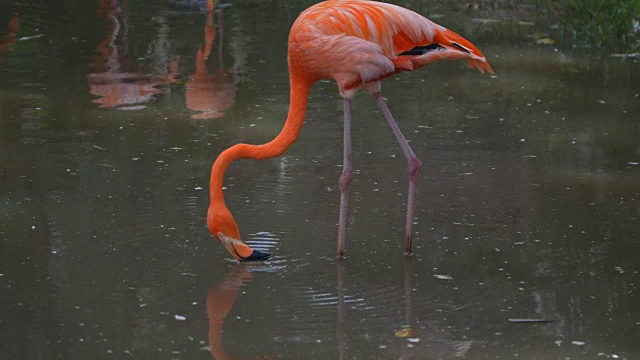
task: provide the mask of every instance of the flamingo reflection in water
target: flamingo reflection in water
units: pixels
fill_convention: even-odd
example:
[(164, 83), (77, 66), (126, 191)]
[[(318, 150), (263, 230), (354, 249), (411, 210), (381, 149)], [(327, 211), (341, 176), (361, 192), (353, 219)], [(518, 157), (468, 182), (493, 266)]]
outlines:
[[(238, 297), (241, 288), (248, 286), (253, 276), (253, 272), (269, 272), (273, 270), (268, 266), (243, 263), (237, 263), (223, 275), (219, 283), (209, 289), (207, 296), (207, 314), (209, 322), (209, 346), (212, 357), (218, 360), (226, 360), (235, 358), (225, 348), (222, 337), (224, 324)], [(352, 294), (354, 286), (349, 287), (346, 283), (345, 261), (336, 261), (336, 279), (335, 292), (322, 290), (315, 291), (306, 287), (304, 301), (297, 304), (292, 300), (293, 309), (284, 312), (290, 314), (307, 314), (311, 311), (318, 311), (322, 313), (326, 306), (336, 306), (335, 313), (337, 318), (335, 322), (336, 340), (338, 359), (345, 359), (349, 357), (349, 340), (348, 309), (359, 307), (353, 302), (361, 297)], [(390, 343), (396, 342), (397, 346), (375, 350), (371, 350), (370, 354), (384, 355), (384, 357), (406, 359), (427, 354), (430, 350), (413, 341), (418, 338), (417, 330), (414, 326), (412, 270), (411, 258), (406, 258), (404, 263), (402, 293), (396, 294), (400, 298), (404, 298), (404, 317), (397, 326), (397, 331), (385, 334), (381, 337)], [(367, 303), (363, 300), (362, 306), (372, 309), (378, 309), (382, 311), (379, 315), (386, 319), (391, 315), (386, 307)], [(290, 338), (305, 337), (299, 334), (300, 329), (296, 329), (297, 334)], [(393, 286), (387, 289), (395, 293), (398, 287)], [(318, 321), (317, 312), (310, 324), (314, 326), (313, 321)], [(435, 344), (439, 351), (442, 350), (442, 344)], [(304, 310), (296, 309), (300, 306), (305, 306)], [(314, 327), (313, 331), (317, 332), (319, 328)], [(304, 324), (310, 323), (303, 319)], [(286, 323), (290, 325), (291, 319)], [(273, 358), (283, 357), (280, 355)]]
[(17, 40), (17, 33), (20, 27), (20, 24), (18, 16), (18, 9), (13, 14), (9, 19), (7, 23), (0, 23), (0, 30), (6, 24), (6, 32), (0, 32), (0, 53), (9, 52), (13, 51)]
[[(110, 21), (110, 29), (102, 43), (97, 48), (97, 53), (90, 65), (93, 71), (87, 75), (91, 95), (99, 96), (93, 102), (104, 108), (135, 109), (143, 107), (139, 104), (149, 101), (154, 95), (166, 92), (167, 91), (156, 87), (175, 82), (178, 74), (178, 64), (179, 58), (166, 55), (166, 46), (149, 46), (156, 50), (148, 55), (153, 59), (165, 65), (164, 74), (147, 74), (135, 69), (132, 61), (128, 57), (128, 7), (120, 5), (118, 0), (100, 0), (98, 7), (98, 13)], [(159, 38), (165, 33), (162, 24)], [(158, 44), (167, 42), (158, 39)]]
[(222, 337), (223, 325), (226, 318), (235, 303), (240, 288), (248, 283), (252, 279), (252, 274), (243, 265), (237, 264), (223, 276), (221, 282), (208, 291), (207, 300), (207, 314), (209, 321), (209, 345), (211, 354), (214, 359), (221, 360), (233, 359), (225, 349), (223, 344)]
[[(220, 5), (216, 11), (214, 1), (208, 0), (206, 21), (204, 29), (204, 42), (197, 51), (195, 62), (196, 72), (191, 75), (186, 85), (186, 104), (189, 109), (199, 113), (192, 115), (192, 119), (215, 119), (225, 115), (225, 111), (235, 103), (236, 89), (235, 69), (225, 70), (223, 64), (222, 51), (224, 32), (222, 10), (225, 4)], [(208, 71), (207, 64), (216, 35), (216, 27), (219, 33), (219, 40), (218, 57), (219, 69), (212, 73)], [(214, 13), (217, 13), (217, 27), (214, 21)]]

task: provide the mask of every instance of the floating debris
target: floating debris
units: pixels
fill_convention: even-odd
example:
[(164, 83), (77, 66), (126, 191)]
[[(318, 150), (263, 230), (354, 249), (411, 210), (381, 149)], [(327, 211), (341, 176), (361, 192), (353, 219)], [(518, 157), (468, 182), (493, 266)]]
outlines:
[(178, 314), (174, 315), (175, 320), (180, 321), (186, 321), (186, 317), (181, 315), (176, 315)]
[(640, 53), (630, 53), (626, 54), (618, 53), (615, 53), (610, 55), (610, 56), (616, 58), (640, 58)]
[(555, 44), (555, 40), (551, 39), (547, 33), (534, 33), (529, 35), (528, 36), (528, 37), (533, 39), (533, 43), (539, 45), (551, 45)]
[(397, 338), (401, 338), (405, 339), (412, 338), (415, 336), (415, 331), (412, 327), (408, 325), (404, 325), (402, 329), (396, 331), (394, 335)]
[(25, 37), (22, 37), (17, 40), (18, 41), (23, 41), (35, 39), (39, 38), (45, 35), (43, 34), (39, 34), (37, 35)]
[(510, 318), (507, 320), (511, 323), (548, 323), (552, 322), (552, 320), (540, 318)]
[(452, 280), (454, 279), (450, 276), (446, 275), (435, 274), (434, 276), (436, 279), (443, 280)]

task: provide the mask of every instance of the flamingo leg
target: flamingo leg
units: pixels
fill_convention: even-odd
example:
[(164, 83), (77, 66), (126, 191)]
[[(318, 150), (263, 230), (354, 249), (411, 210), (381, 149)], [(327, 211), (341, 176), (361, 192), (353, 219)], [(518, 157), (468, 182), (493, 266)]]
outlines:
[(338, 231), (337, 258), (341, 258), (344, 256), (345, 238), (347, 218), (347, 213), (350, 189), (351, 182), (353, 177), (352, 158), (351, 131), (351, 99), (344, 99), (344, 128), (343, 161), (342, 173), (339, 180), (340, 190), (340, 205)]
[(415, 198), (417, 183), (422, 167), (421, 163), (411, 148), (408, 142), (402, 133), (386, 104), (386, 103), (380, 92), (371, 93), (380, 108), (392, 131), (395, 136), (400, 147), (407, 161), (407, 168), (409, 180), (409, 184), (407, 204), (407, 211), (405, 233), (405, 248), (404, 254), (409, 255), (412, 253), (413, 225)]

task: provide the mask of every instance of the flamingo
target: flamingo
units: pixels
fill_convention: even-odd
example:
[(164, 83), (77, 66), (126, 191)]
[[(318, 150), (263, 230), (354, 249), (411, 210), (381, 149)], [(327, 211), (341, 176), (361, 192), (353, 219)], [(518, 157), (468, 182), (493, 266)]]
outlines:
[(210, 203), (207, 215), (207, 222), (210, 233), (219, 240), (234, 258), (243, 261), (268, 259), (270, 254), (252, 248), (241, 240), (239, 229), (232, 214), (225, 204), (222, 186), (225, 171), (232, 162), (240, 158), (267, 159), (281, 155), (296, 141), (305, 119), (310, 88), (319, 79), (334, 78), (343, 101), (344, 121), (344, 141), (342, 173), (339, 179), (340, 201), (338, 224), (337, 257), (344, 257), (346, 221), (351, 180), (353, 176), (351, 138), (351, 106), (353, 97), (360, 88), (371, 94), (389, 125), (406, 159), (409, 182), (406, 217), (404, 253), (408, 255), (412, 253), (414, 206), (416, 187), (422, 165), (398, 126), (381, 94), (380, 80), (395, 74), (416, 69), (439, 60), (466, 59), (469, 67), (494, 75), (493, 70), (484, 56), (473, 44), (459, 35), (406, 8), (382, 2), (362, 0), (329, 0), (313, 5), (302, 12), (292, 26), (288, 40), (288, 65), (290, 77), (290, 103), (287, 117), (281, 131), (273, 140), (261, 145), (236, 144), (221, 152), (212, 166), (210, 181)]

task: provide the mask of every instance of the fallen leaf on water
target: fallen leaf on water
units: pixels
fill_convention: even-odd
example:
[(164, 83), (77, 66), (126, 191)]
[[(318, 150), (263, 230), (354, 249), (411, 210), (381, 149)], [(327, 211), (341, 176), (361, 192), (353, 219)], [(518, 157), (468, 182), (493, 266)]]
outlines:
[(406, 325), (401, 329), (396, 331), (394, 335), (397, 338), (410, 338), (416, 335), (414, 329), (407, 325)]
[(542, 45), (552, 45), (556, 42), (553, 39), (549, 38), (540, 38), (535, 40), (535, 44)]
[(527, 37), (532, 38), (534, 43), (540, 45), (551, 45), (555, 43), (555, 40), (551, 39), (547, 33), (535, 33), (527, 35)]

